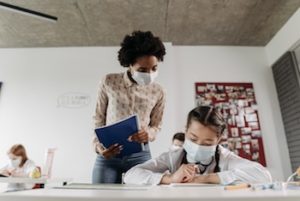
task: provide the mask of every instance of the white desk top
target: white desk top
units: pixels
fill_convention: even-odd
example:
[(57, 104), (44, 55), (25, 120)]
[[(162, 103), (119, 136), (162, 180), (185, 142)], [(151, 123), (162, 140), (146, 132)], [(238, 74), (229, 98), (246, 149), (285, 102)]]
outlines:
[(258, 201), (300, 201), (300, 190), (285, 190), (281, 191), (269, 190), (252, 191), (249, 189), (226, 191), (221, 187), (181, 187), (159, 186), (152, 186), (150, 187), (144, 187), (140, 189), (133, 187), (133, 189), (125, 189), (121, 190), (119, 186), (115, 189), (97, 190), (87, 189), (83, 190), (75, 189), (43, 189), (6, 193), (0, 194), (0, 201), (74, 201), (89, 200), (106, 201), (156, 201), (192, 201), (196, 200), (201, 201), (251, 201), (255, 200)]
[(54, 179), (40, 178), (35, 179), (31, 178), (13, 177), (0, 177), (0, 183), (18, 183), (35, 184), (39, 184), (56, 183), (70, 182), (73, 180), (69, 178), (52, 178)]

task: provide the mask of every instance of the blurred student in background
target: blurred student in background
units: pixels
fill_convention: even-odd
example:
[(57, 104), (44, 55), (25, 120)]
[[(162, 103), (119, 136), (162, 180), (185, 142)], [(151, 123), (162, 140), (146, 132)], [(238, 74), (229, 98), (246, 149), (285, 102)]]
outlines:
[(184, 143), (185, 138), (185, 134), (181, 132), (177, 132), (179, 133), (175, 133), (172, 139), (172, 143), (170, 147), (170, 150), (174, 150), (182, 148), (182, 147)]
[[(13, 177), (30, 177), (30, 174), (34, 171), (36, 167), (34, 162), (28, 158), (25, 147), (20, 144), (16, 144), (11, 147), (7, 153), (9, 160), (8, 164), (7, 164), (3, 167), (0, 169), (0, 173), (2, 176)], [(32, 184), (11, 183), (9, 184), (8, 185), (8, 191), (14, 191), (19, 190), (32, 189), (34, 185)]]

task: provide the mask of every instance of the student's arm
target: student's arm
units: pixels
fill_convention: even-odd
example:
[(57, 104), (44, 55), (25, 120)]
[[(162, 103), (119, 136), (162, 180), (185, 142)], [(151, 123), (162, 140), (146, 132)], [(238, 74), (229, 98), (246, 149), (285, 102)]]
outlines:
[(165, 153), (161, 154), (158, 158), (152, 159), (142, 164), (140, 164), (132, 168), (128, 171), (126, 173), (124, 178), (124, 182), (127, 184), (138, 184), (151, 185), (155, 185), (160, 184), (162, 178), (170, 168), (168, 152)]
[[(105, 125), (106, 123), (106, 115), (108, 102), (108, 98), (106, 88), (106, 76), (100, 83), (98, 91), (96, 107), (95, 116), (94, 115), (95, 124), (95, 128), (97, 128)], [(105, 149), (99, 141), (96, 135), (97, 134), (94, 134), (93, 139), (93, 144), (96, 152), (101, 154)]]
[(10, 171), (7, 169), (9, 169), (9, 165), (8, 164), (6, 165), (1, 168), (0, 169), (0, 174), (7, 176), (11, 175), (10, 174)]
[(199, 175), (195, 176), (193, 180), (192, 179), (192, 183), (204, 183), (215, 184), (219, 184), (221, 183), (220, 178), (217, 173), (213, 173), (211, 174), (203, 175)]
[(36, 168), (36, 166), (34, 162), (28, 159), (25, 163), (22, 168), (13, 170), (11, 173), (11, 176), (16, 177), (29, 177), (31, 172)]
[(0, 168), (0, 172), (7, 170), (7, 168), (10, 166), (8, 164)]
[(267, 169), (260, 164), (240, 157), (232, 153), (230, 153), (222, 160), (226, 160), (227, 166), (227, 170), (217, 173), (218, 176), (221, 184), (229, 184), (237, 182), (254, 183), (262, 183), (269, 182), (273, 181), (271, 175)]
[(149, 139), (151, 142), (155, 140), (157, 134), (161, 129), (162, 121), (165, 105), (165, 93), (162, 89), (161, 96), (155, 106), (151, 112), (150, 117), (150, 124), (147, 130), (147, 131), (149, 135)]
[(25, 175), (29, 176), (36, 167), (37, 169), (37, 167), (33, 161), (29, 160), (27, 161), (29, 162), (25, 163), (25, 165), (24, 169)]
[(258, 163), (242, 158), (230, 152), (225, 155), (221, 156), (220, 160), (222, 160), (223, 165), (223, 169), (221, 172), (204, 175), (199, 175), (194, 178), (193, 183), (204, 183), (221, 184), (225, 185), (239, 182), (246, 183), (262, 183), (271, 182), (272, 178), (268, 170), (264, 167)]

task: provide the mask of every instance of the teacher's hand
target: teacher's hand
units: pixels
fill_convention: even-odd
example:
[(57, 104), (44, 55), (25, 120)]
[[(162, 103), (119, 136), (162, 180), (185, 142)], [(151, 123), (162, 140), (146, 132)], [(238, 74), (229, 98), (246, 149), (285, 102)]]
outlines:
[(141, 130), (137, 133), (133, 135), (131, 135), (128, 139), (128, 141), (134, 141), (140, 143), (145, 143), (150, 141), (150, 138), (148, 133), (143, 129)]
[(115, 145), (112, 145), (108, 148), (103, 151), (102, 151), (101, 155), (106, 159), (109, 159), (120, 153), (123, 148), (122, 145), (117, 144), (113, 144)]

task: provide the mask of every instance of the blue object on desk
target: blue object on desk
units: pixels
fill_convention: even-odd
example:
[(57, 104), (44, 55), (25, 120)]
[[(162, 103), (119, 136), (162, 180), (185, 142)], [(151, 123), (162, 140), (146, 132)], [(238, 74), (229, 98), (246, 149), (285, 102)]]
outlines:
[(283, 182), (276, 181), (274, 182), (269, 183), (255, 184), (250, 185), (252, 186), (252, 190), (265, 190), (269, 189), (276, 190), (282, 190), (283, 188)]
[(136, 142), (132, 142), (128, 141), (129, 136), (130, 136), (138, 132), (138, 120), (136, 114), (125, 119), (111, 125), (110, 125), (95, 129), (96, 134), (100, 142), (107, 148), (116, 143), (120, 145), (123, 145), (123, 150), (115, 157), (121, 158), (125, 156), (127, 156), (131, 154), (140, 152), (144, 149), (143, 148), (142, 144)]

